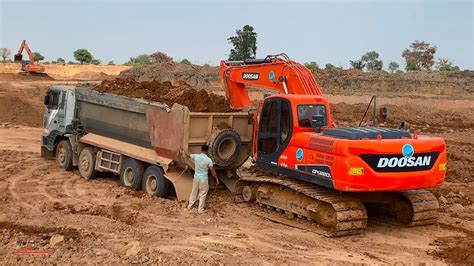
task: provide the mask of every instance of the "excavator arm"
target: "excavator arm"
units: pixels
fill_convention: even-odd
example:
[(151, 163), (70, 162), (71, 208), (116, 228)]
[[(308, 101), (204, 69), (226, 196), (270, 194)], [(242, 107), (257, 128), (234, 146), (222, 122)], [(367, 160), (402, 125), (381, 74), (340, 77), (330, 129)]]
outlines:
[(26, 50), (29, 60), (30, 64), (34, 64), (34, 58), (32, 53), (27, 43), (26, 44), (26, 40), (23, 40), (16, 55), (14, 57), (14, 61), (17, 62), (22, 61), (22, 56), (23, 50)]
[(281, 54), (277, 55), (270, 55), (263, 59), (253, 59), (241, 61), (221, 61), (219, 74), (226, 90), (226, 96), (231, 108), (237, 110), (252, 106), (246, 86), (262, 87), (274, 90), (284, 94), (305, 94), (322, 96), (322, 92), (312, 74), (306, 67), (294, 61), (290, 60), (286, 54)]

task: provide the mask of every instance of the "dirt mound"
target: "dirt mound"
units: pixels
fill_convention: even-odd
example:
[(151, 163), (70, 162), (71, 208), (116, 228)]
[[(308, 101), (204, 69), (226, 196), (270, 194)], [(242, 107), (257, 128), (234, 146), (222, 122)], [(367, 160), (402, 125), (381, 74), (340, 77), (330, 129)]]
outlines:
[(469, 78), (474, 79), (474, 71), (470, 70), (466, 70), (457, 72), (450, 73), (449, 72), (448, 77), (465, 78)]
[(457, 264), (474, 265), (474, 243), (473, 234), (469, 235), (463, 239), (459, 237), (445, 237), (434, 241), (433, 245), (439, 245), (442, 247), (440, 249), (430, 253), (430, 254), (445, 260), (445, 261), (449, 263)]
[(42, 120), (43, 109), (38, 108), (16, 96), (6, 96), (4, 97), (0, 97), (0, 123), (8, 123), (18, 125), (22, 125), (34, 127), (38, 127), (42, 126)]
[(165, 61), (165, 62), (157, 64), (135, 67), (120, 73), (119, 78), (133, 78), (141, 82), (146, 81), (156, 81), (163, 82), (168, 81), (175, 85), (183, 81), (195, 88), (208, 90), (221, 90), (221, 86), (218, 75), (218, 67), (208, 67), (192, 65), (176, 64), (171, 61)]
[(224, 112), (231, 111), (225, 99), (225, 97), (206, 92), (205, 90), (196, 90), (188, 84), (184, 82), (179, 82), (174, 86), (170, 81), (164, 82), (153, 81), (147, 82), (138, 82), (131, 78), (121, 78), (110, 81), (104, 81), (95, 87), (98, 92), (112, 93), (134, 98), (141, 98), (146, 100), (166, 103), (167, 105), (171, 106), (175, 103), (187, 106), (192, 112)]
[(172, 63), (172, 58), (167, 55), (164, 53), (158, 51), (150, 55), (150, 57), (153, 63)]
[(0, 73), (0, 80), (3, 81), (51, 81), (56, 80), (50, 76), (46, 74), (42, 75), (25, 75), (21, 74), (5, 73)]
[(103, 72), (98, 72), (88, 71), (84, 71), (86, 72), (81, 72), (74, 75), (70, 78), (77, 80), (110, 80), (114, 79), (114, 76), (108, 75)]

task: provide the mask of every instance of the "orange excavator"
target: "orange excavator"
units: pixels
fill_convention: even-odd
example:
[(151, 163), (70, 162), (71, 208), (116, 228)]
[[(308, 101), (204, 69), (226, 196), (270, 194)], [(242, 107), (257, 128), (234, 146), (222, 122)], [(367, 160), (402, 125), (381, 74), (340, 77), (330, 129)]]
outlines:
[[(23, 71), (22, 74), (43, 75), (45, 72), (45, 67), (42, 65), (36, 63), (34, 59), (33, 54), (25, 40), (23, 40), (18, 51), (14, 56), (14, 61), (17, 62), (22, 62), (22, 65), (21, 70)], [(30, 61), (23, 61), (23, 50), (26, 50), (29, 60)]]
[(369, 127), (336, 127), (330, 112), (330, 106), (310, 71), (300, 64), (291, 60), (284, 54), (267, 56), (263, 59), (255, 59), (240, 61), (220, 61), (220, 74), (230, 106), (235, 110), (252, 109), (252, 103), (248, 94), (247, 86), (274, 90), (280, 94), (265, 97), (253, 114), (253, 133), (252, 156), (257, 167), (266, 171), (267, 175), (240, 175), (242, 199), (283, 212), (288, 216), (314, 220), (323, 225), (331, 236), (358, 234), (367, 224), (367, 207), (379, 213), (387, 214), (408, 225), (419, 225), (432, 224), (436, 219), (439, 206), (437, 199), (432, 193), (423, 189), (438, 186), (444, 181), (446, 169), (446, 148), (444, 139), (414, 134), (395, 128)]

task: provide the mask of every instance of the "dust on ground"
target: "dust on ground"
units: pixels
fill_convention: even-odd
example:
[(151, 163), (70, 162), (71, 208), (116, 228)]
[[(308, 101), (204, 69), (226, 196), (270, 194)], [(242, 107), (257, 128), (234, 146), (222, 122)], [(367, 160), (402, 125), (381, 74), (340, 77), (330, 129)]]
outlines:
[(109, 81), (105, 80), (94, 88), (99, 92), (112, 93), (134, 98), (141, 98), (146, 100), (165, 103), (171, 107), (175, 103), (187, 106), (192, 112), (226, 112), (231, 111), (226, 101), (225, 97), (208, 92), (202, 89), (198, 90), (195, 89), (185, 82), (180, 82), (174, 86), (169, 81), (161, 82), (156, 81), (142, 82), (138, 82), (131, 78), (127, 78), (123, 79), (119, 78), (114, 80)]
[[(77, 172), (63, 172), (53, 162), (39, 158), (39, 138), (42, 128), (28, 126), (28, 116), (39, 115), (43, 112), (42, 98), (47, 86), (59, 83), (55, 81), (4, 80), (0, 79), (0, 100), (13, 103), (21, 101), (20, 105), (31, 110), (30, 114), (21, 113), (12, 120), (6, 121), (8, 110), (0, 109), (0, 247), (0, 258), (5, 264), (75, 263), (223, 263), (287, 264), (342, 263), (424, 263), (433, 264), (442, 262), (472, 264), (472, 252), (474, 244), (474, 181), (472, 177), (474, 134), (472, 127), (473, 117), (469, 115), (472, 111), (468, 105), (452, 104), (461, 99), (472, 99), (469, 93), (461, 97), (441, 96), (422, 100), (433, 100), (432, 108), (425, 110), (404, 102), (413, 100), (412, 96), (406, 97), (399, 95), (400, 99), (395, 102), (390, 95), (380, 101), (392, 104), (386, 125), (397, 125), (401, 119), (408, 121), (409, 130), (445, 137), (448, 147), (448, 165), (447, 182), (433, 191), (440, 201), (440, 217), (437, 224), (423, 227), (409, 228), (382, 220), (369, 218), (368, 226), (363, 235), (339, 238), (327, 238), (312, 230), (314, 224), (277, 222), (279, 215), (249, 204), (236, 204), (228, 191), (221, 189), (209, 194), (209, 213), (199, 216), (195, 210), (187, 211), (184, 204), (172, 199), (161, 199), (121, 187), (117, 176), (105, 175), (90, 181), (82, 179)], [(338, 125), (356, 125), (365, 110), (365, 103), (358, 101), (348, 103), (334, 102), (332, 111)], [(45, 251), (46, 255), (18, 255), (14, 253), (25, 251)]]

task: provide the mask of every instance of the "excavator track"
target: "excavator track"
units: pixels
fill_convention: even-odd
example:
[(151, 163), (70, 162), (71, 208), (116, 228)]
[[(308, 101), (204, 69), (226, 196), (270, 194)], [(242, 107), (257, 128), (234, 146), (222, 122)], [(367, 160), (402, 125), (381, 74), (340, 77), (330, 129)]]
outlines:
[(402, 192), (398, 193), (402, 195), (410, 202), (411, 208), (411, 213), (409, 209), (409, 212), (411, 215), (410, 219), (407, 221), (409, 226), (430, 225), (437, 221), (438, 215), (439, 203), (435, 195), (430, 192), (426, 190), (412, 190), (410, 191)]
[(439, 203), (434, 194), (426, 190), (421, 189), (419, 190), (412, 190), (400, 192), (373, 192), (351, 193), (352, 196), (367, 204), (367, 208), (374, 210), (379, 213), (396, 218), (397, 222), (405, 225), (412, 226), (429, 225), (435, 223), (438, 216)]
[(360, 234), (366, 226), (367, 222), (367, 215), (366, 210), (362, 202), (358, 199), (327, 188), (307, 183), (302, 181), (281, 176), (275, 177), (247, 175), (241, 176), (240, 180), (245, 181), (247, 185), (243, 186), (243, 198), (247, 201), (255, 201), (260, 205), (274, 208), (279, 211), (283, 211), (286, 215), (291, 218), (295, 216), (309, 220), (313, 220), (322, 225), (324, 229), (324, 235), (329, 237), (353, 235)]

